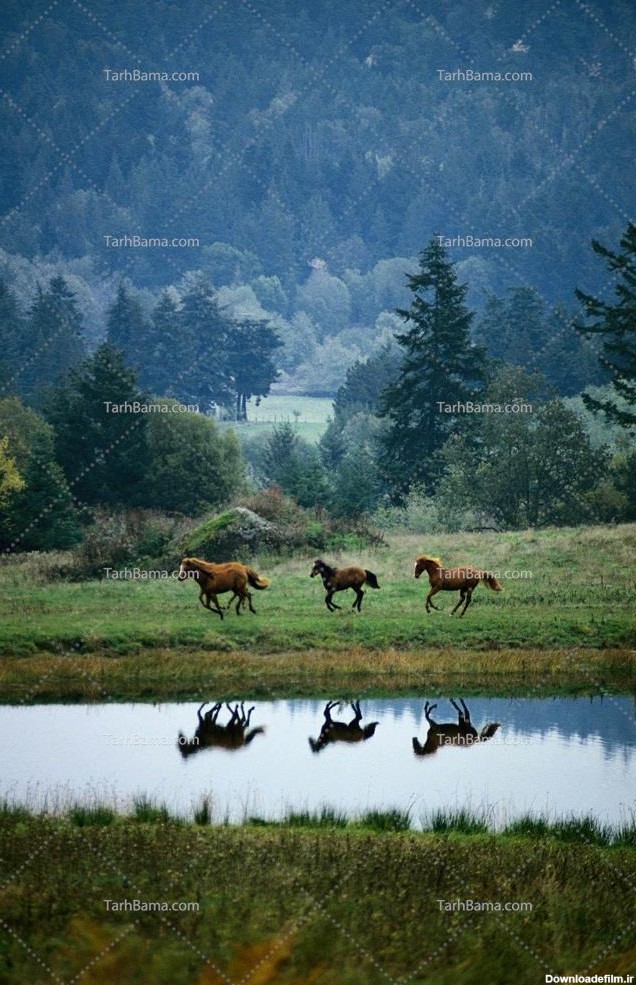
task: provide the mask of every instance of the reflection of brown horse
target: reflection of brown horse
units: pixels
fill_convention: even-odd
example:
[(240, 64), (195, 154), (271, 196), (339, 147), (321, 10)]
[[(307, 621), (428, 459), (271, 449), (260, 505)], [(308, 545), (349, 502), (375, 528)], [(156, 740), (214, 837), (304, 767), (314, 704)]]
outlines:
[(318, 558), (315, 562), (310, 575), (311, 579), (320, 574), (326, 591), (325, 604), (329, 610), (333, 611), (341, 607), (332, 602), (334, 593), (351, 588), (355, 591), (356, 595), (352, 608), (360, 611), (363, 597), (362, 585), (366, 582), (372, 589), (380, 589), (375, 573), (358, 566), (354, 566), (338, 569), (330, 566)]
[(416, 755), (428, 755), (436, 752), (438, 748), (447, 745), (466, 746), (485, 741), (491, 738), (500, 726), (497, 722), (491, 723), (483, 727), (479, 734), (470, 721), (470, 714), (467, 707), (461, 698), (459, 706), (452, 698), (451, 703), (458, 713), (458, 723), (437, 723), (431, 718), (431, 713), (438, 705), (425, 702), (425, 715), (429, 728), (424, 745), (420, 743), (415, 736), (412, 741), (413, 749)]
[(469, 567), (465, 568), (444, 568), (440, 559), (423, 555), (416, 559), (414, 572), (415, 578), (419, 578), (423, 571), (427, 572), (431, 587), (426, 600), (426, 611), (430, 612), (430, 608), (439, 609), (430, 601), (434, 595), (443, 590), (459, 590), (460, 598), (457, 604), (452, 610), (451, 615), (464, 603), (460, 617), (464, 614), (471, 601), (473, 591), (480, 581), (484, 581), (489, 588), (497, 592), (502, 591), (502, 587), (492, 573)]
[(233, 706), (226, 704), (231, 716), (228, 722), (224, 725), (217, 724), (217, 720), (222, 706), (222, 702), (216, 703), (205, 715), (200, 714), (206, 703), (205, 701), (197, 711), (198, 723), (193, 740), (187, 740), (183, 733), (179, 731), (179, 749), (184, 758), (204, 748), (217, 747), (233, 750), (249, 745), (255, 736), (264, 732), (264, 727), (256, 727), (248, 731), (254, 706), (250, 708), (246, 715), (243, 703)]
[[(196, 580), (200, 590), (199, 601), (212, 612), (217, 612), (223, 619), (223, 611), (219, 605), (217, 595), (230, 591), (234, 592), (227, 608), (237, 597), (236, 612), (240, 616), (240, 606), (247, 601), (251, 612), (255, 613), (252, 603), (252, 596), (247, 587), (248, 585), (260, 590), (267, 588), (269, 581), (265, 578), (261, 578), (253, 568), (238, 562), (230, 562), (222, 564), (210, 563), (197, 558), (185, 558), (181, 561), (178, 578), (182, 581), (190, 575)], [(215, 609), (210, 604), (211, 599), (214, 603)]]
[(324, 711), (324, 722), (317, 740), (309, 738), (309, 743), (312, 751), (316, 753), (322, 750), (328, 744), (341, 741), (350, 743), (354, 742), (365, 741), (373, 736), (379, 722), (373, 722), (364, 727), (359, 726), (362, 716), (359, 700), (350, 702), (352, 708), (354, 712), (354, 718), (348, 723), (334, 721), (331, 717), (331, 709), (340, 706), (341, 702), (333, 701), (326, 704)]

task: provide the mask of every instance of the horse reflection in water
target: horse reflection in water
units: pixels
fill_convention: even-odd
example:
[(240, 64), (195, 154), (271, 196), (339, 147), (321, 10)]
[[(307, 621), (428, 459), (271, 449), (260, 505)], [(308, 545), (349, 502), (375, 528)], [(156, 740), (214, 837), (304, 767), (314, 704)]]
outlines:
[(179, 732), (178, 744), (181, 755), (185, 758), (204, 748), (216, 747), (233, 750), (249, 745), (256, 735), (264, 733), (264, 727), (249, 728), (254, 705), (245, 713), (244, 703), (236, 703), (233, 708), (229, 703), (225, 704), (230, 713), (230, 720), (225, 724), (219, 724), (217, 720), (223, 706), (222, 702), (214, 704), (210, 710), (202, 715), (202, 710), (208, 702), (204, 702), (197, 711), (198, 723), (193, 739), (188, 740), (183, 733)]
[(459, 704), (450, 698), (451, 703), (458, 713), (458, 723), (436, 723), (431, 716), (431, 712), (438, 706), (427, 701), (424, 708), (425, 716), (429, 729), (423, 746), (414, 736), (412, 742), (415, 754), (421, 756), (433, 754), (441, 747), (448, 745), (467, 746), (486, 741), (494, 735), (500, 726), (498, 722), (489, 723), (478, 733), (476, 728), (472, 725), (468, 708), (461, 698)]
[(331, 717), (331, 712), (333, 708), (341, 706), (342, 702), (332, 701), (326, 704), (324, 711), (324, 722), (317, 740), (309, 738), (310, 747), (314, 753), (318, 753), (327, 745), (336, 742), (355, 742), (366, 741), (374, 735), (379, 722), (372, 722), (364, 727), (360, 725), (362, 714), (359, 701), (351, 701), (350, 705), (354, 712), (354, 717), (349, 723), (334, 721)]

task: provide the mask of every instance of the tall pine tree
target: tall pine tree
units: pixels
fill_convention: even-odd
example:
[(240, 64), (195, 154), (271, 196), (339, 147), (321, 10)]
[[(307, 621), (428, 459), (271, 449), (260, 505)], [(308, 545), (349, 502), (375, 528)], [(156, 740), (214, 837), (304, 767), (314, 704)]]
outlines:
[(145, 360), (146, 356), (146, 344), (147, 326), (142, 306), (138, 298), (132, 294), (125, 284), (121, 283), (118, 289), (116, 297), (108, 311), (107, 326), (107, 341), (110, 346), (123, 352), (127, 363), (138, 370)]
[(106, 504), (129, 506), (143, 505), (148, 465), (148, 451), (145, 414), (135, 412), (135, 400), (143, 405), (144, 397), (137, 388), (134, 371), (125, 365), (121, 352), (104, 343), (85, 363), (69, 374), (64, 386), (54, 392), (46, 415), (55, 428), (55, 453), (75, 495), (89, 505)]
[[(610, 304), (577, 289), (576, 294), (591, 322), (578, 328), (584, 335), (599, 336), (602, 343), (601, 362), (611, 375), (611, 386), (614, 393), (608, 400), (598, 400), (587, 394), (582, 395), (585, 405), (594, 412), (603, 412), (610, 421), (629, 428), (636, 427), (636, 224), (630, 223), (620, 241), (621, 252), (614, 253), (593, 239), (592, 244), (594, 252), (604, 258), (610, 271), (619, 276), (615, 287), (616, 303)], [(621, 398), (627, 406), (622, 406), (616, 398)]]
[(82, 334), (82, 319), (74, 294), (62, 276), (52, 278), (46, 291), (39, 286), (31, 310), (20, 361), (19, 389), (26, 396), (32, 396), (42, 389), (56, 384), (71, 369), (79, 364), (86, 354)]
[(388, 419), (389, 425), (381, 440), (380, 468), (395, 500), (400, 500), (413, 484), (432, 486), (441, 468), (434, 457), (451, 432), (463, 429), (462, 417), (445, 412), (439, 406), (474, 400), (485, 376), (485, 356), (483, 350), (471, 342), (470, 331), (473, 315), (465, 305), (466, 285), (458, 284), (453, 267), (438, 237), (434, 237), (420, 256), (420, 272), (407, 278), (414, 297), (409, 310), (397, 309), (407, 326), (407, 330), (395, 337), (405, 353), (397, 377), (385, 390), (382, 397), (380, 415)]

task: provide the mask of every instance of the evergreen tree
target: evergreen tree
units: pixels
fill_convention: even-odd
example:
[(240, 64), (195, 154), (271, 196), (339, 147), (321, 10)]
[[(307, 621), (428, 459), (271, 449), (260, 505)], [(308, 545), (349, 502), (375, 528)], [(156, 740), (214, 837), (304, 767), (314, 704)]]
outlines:
[[(146, 332), (144, 357), (139, 372), (139, 384), (154, 394), (165, 395), (178, 391), (178, 372), (185, 367), (176, 364), (180, 328), (178, 304), (172, 295), (165, 290), (161, 295), (151, 315), (151, 320)], [(176, 390), (172, 387), (176, 383)]]
[(466, 286), (457, 283), (455, 272), (438, 238), (434, 237), (421, 255), (419, 272), (408, 277), (413, 298), (410, 310), (397, 309), (408, 329), (395, 337), (405, 354), (396, 379), (383, 392), (380, 414), (388, 419), (389, 427), (381, 439), (380, 467), (395, 500), (399, 500), (413, 484), (432, 485), (438, 473), (433, 457), (453, 430), (459, 430), (458, 417), (440, 411), (440, 406), (473, 400), (485, 376), (485, 357), (482, 349), (471, 343), (470, 328), (473, 316), (465, 304)]
[(592, 246), (595, 253), (604, 258), (610, 271), (619, 277), (615, 287), (616, 303), (610, 304), (577, 289), (576, 296), (583, 306), (586, 314), (593, 321), (578, 328), (584, 335), (599, 336), (602, 344), (601, 362), (611, 375), (611, 384), (616, 396), (627, 402), (627, 408), (619, 406), (615, 399), (597, 400), (587, 393), (583, 395), (584, 404), (593, 412), (603, 412), (609, 420), (627, 428), (636, 427), (636, 224), (630, 222), (620, 242), (621, 252), (614, 253), (593, 239)]
[(148, 464), (145, 414), (135, 411), (136, 402), (142, 405), (145, 399), (136, 386), (134, 371), (126, 366), (121, 352), (104, 343), (91, 358), (70, 373), (64, 385), (52, 393), (46, 415), (54, 427), (56, 456), (76, 496), (88, 505), (107, 504), (127, 506), (144, 505)]
[(226, 406), (232, 397), (232, 385), (227, 360), (229, 322), (221, 313), (212, 288), (205, 280), (197, 280), (183, 297), (179, 317), (179, 330), (175, 339), (174, 356), (175, 377), (171, 389), (174, 394), (189, 403), (196, 403), (203, 412), (207, 412), (211, 405)]
[(20, 392), (28, 397), (38, 390), (56, 384), (68, 371), (79, 364), (85, 355), (85, 348), (82, 335), (82, 321), (75, 297), (64, 278), (57, 276), (50, 280), (49, 287), (45, 291), (39, 286), (29, 317), (23, 346), (19, 356), (21, 364), (19, 382)]
[(127, 363), (138, 370), (147, 358), (147, 324), (140, 301), (122, 282), (118, 289), (116, 297), (108, 311), (107, 318), (107, 332), (106, 341), (111, 347), (122, 351)]
[(0, 277), (0, 393), (13, 392), (17, 387), (21, 361), (25, 357), (24, 342), (25, 325), (17, 300), (11, 288), (4, 279)]
[(66, 549), (79, 540), (79, 527), (71, 493), (63, 472), (55, 459), (53, 428), (36, 412), (24, 406), (18, 398), (14, 397), (0, 401), (0, 431), (6, 435), (11, 453), (19, 470), (21, 483), (7, 502), (0, 504), (0, 549), (16, 551)]
[(276, 351), (283, 344), (274, 331), (266, 322), (244, 320), (230, 323), (228, 334), (227, 366), (235, 399), (235, 415), (237, 421), (247, 421), (247, 401), (253, 396), (265, 396), (269, 393), (271, 384), (277, 379), (278, 373), (274, 360)]

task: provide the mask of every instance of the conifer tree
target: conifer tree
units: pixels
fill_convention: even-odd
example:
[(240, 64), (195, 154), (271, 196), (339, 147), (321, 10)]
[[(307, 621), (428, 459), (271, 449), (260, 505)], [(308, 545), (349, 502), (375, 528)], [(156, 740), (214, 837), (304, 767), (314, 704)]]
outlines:
[(54, 392), (47, 410), (47, 417), (54, 427), (56, 456), (76, 496), (90, 506), (99, 503), (130, 506), (143, 505), (148, 459), (145, 415), (136, 411), (136, 402), (143, 406), (144, 397), (137, 387), (134, 371), (126, 365), (121, 352), (105, 343), (77, 369), (72, 371), (63, 386)]
[(466, 286), (457, 283), (455, 272), (438, 237), (434, 237), (421, 255), (419, 272), (407, 278), (414, 298), (409, 310), (397, 309), (408, 328), (395, 338), (405, 353), (395, 381), (386, 386), (382, 398), (380, 416), (387, 418), (389, 425), (381, 440), (380, 468), (395, 500), (400, 500), (412, 484), (432, 485), (440, 470), (433, 456), (440, 449), (451, 432), (463, 429), (462, 417), (444, 412), (441, 406), (473, 401), (485, 375), (485, 358), (483, 350), (471, 342), (470, 331), (473, 316), (465, 304)]
[[(636, 224), (630, 222), (620, 242), (621, 252), (614, 253), (593, 239), (592, 246), (595, 253), (604, 258), (610, 271), (619, 276), (614, 290), (617, 300), (612, 304), (578, 290), (576, 294), (591, 322), (578, 328), (583, 334), (599, 337), (602, 345), (601, 356), (602, 365), (611, 373), (611, 386), (614, 392), (608, 400), (598, 400), (587, 394), (583, 394), (584, 404), (594, 412), (603, 412), (609, 420), (627, 428), (636, 427)], [(621, 406), (617, 398), (622, 398), (627, 406)]]
[(29, 317), (22, 351), (19, 384), (20, 391), (27, 396), (33, 395), (38, 389), (54, 385), (71, 369), (79, 364), (85, 355), (85, 348), (82, 335), (82, 320), (74, 294), (63, 277), (57, 276), (52, 278), (46, 291), (39, 286)]
[(108, 310), (107, 331), (107, 341), (110, 346), (123, 352), (127, 363), (138, 370), (146, 358), (146, 344), (147, 326), (142, 307), (138, 298), (130, 292), (123, 282), (119, 287), (114, 301)]

